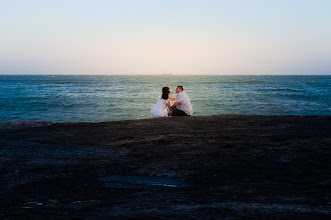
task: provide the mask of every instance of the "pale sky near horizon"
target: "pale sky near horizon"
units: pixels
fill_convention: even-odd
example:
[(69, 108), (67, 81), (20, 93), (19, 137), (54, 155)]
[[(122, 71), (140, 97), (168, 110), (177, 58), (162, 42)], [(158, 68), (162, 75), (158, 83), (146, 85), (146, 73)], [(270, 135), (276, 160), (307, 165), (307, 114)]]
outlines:
[(0, 74), (161, 74), (165, 73), (186, 74), (331, 74), (331, 1), (327, 0), (179, 0), (123, 0), (119, 1), (95, 0), (58, 0), (54, 1), (36, 0), (0, 0)]

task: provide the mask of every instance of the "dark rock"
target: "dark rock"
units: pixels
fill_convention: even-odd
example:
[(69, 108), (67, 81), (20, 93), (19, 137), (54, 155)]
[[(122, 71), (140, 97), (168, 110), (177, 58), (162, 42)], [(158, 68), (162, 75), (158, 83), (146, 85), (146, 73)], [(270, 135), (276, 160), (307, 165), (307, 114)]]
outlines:
[(7, 122), (0, 127), (0, 218), (160, 218), (227, 219), (248, 218), (261, 219), (300, 218), (308, 219), (329, 218), (331, 214), (330, 205), (331, 154), (330, 147), (331, 116), (275, 116), (220, 115), (216, 116), (185, 117), (93, 123), (83, 123), (27, 122), (17, 121)]

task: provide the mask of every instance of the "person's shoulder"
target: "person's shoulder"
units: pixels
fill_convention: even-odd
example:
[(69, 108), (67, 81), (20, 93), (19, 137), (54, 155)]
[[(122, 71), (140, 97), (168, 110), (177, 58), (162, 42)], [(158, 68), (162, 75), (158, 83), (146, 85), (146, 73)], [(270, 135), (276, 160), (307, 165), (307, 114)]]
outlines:
[(161, 95), (157, 98), (165, 102), (168, 102), (168, 99), (163, 99)]
[(179, 96), (185, 97), (187, 96), (186, 92), (184, 91), (183, 91), (177, 94), (181, 95)]
[(184, 91), (183, 90), (183, 95), (187, 97), (188, 97), (187, 93)]

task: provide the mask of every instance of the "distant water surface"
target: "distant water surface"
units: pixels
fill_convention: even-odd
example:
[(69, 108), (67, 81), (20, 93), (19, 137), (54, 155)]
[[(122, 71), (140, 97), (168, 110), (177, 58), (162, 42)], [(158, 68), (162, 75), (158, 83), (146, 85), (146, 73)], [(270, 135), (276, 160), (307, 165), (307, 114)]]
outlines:
[[(15, 120), (54, 121), (110, 121), (114, 120), (151, 118), (150, 110), (156, 102), (162, 87), (168, 85), (175, 89), (176, 85), (183, 85), (184, 89), (190, 97), (195, 115), (232, 114), (277, 115), (331, 115), (331, 76), (238, 76), (167, 76), (124, 76), (76, 75), (42, 75), (24, 76), (0, 75), (0, 121)], [(174, 90), (171, 96), (175, 96)]]

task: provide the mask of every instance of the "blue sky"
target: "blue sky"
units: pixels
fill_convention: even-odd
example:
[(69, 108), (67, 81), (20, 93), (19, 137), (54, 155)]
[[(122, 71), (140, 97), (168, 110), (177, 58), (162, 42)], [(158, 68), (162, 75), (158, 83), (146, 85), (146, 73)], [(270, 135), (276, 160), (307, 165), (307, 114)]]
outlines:
[(0, 1), (0, 39), (0, 74), (160, 74), (164, 73), (187, 74), (331, 74), (331, 1), (325, 0), (233, 0), (229, 1), (195, 0), (171, 0), (165, 1), (155, 0), (89, 1), (68, 0), (46, 1), (38, 0), (20, 1), (16, 0)]

